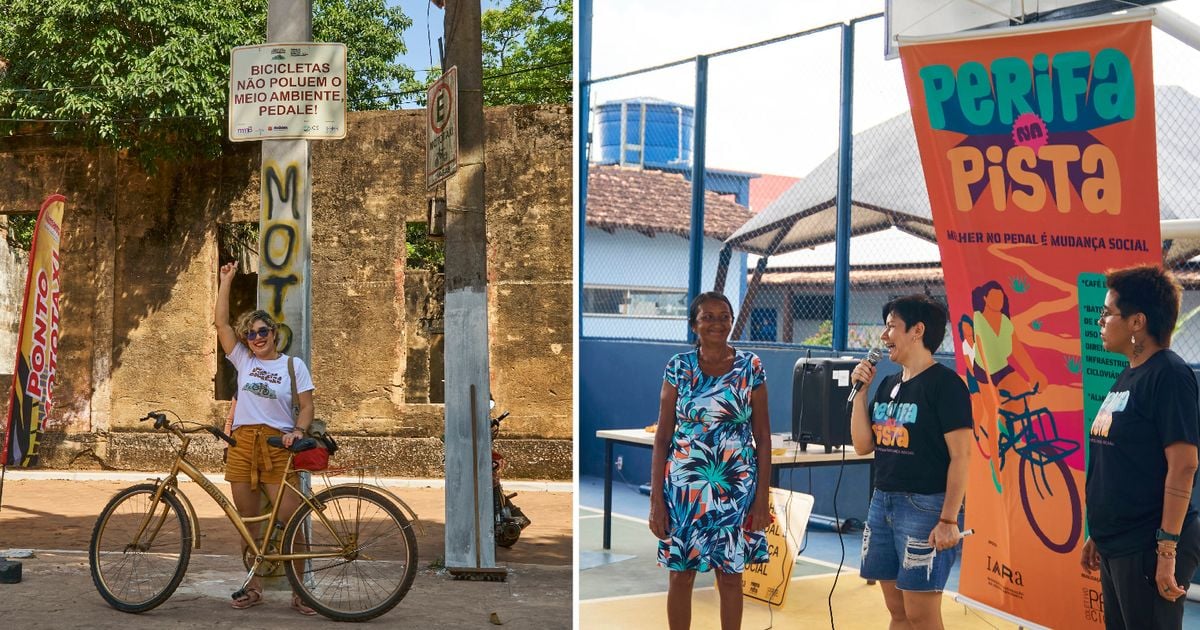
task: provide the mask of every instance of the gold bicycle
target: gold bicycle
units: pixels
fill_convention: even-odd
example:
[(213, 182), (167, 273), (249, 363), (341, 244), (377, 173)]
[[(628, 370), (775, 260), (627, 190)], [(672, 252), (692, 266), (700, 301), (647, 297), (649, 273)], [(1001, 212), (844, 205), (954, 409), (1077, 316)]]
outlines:
[[(154, 429), (168, 431), (180, 440), (175, 462), (164, 479), (132, 486), (117, 493), (100, 513), (89, 544), (89, 562), (93, 581), (102, 597), (117, 611), (143, 613), (165, 602), (179, 586), (186, 572), (192, 549), (200, 547), (199, 522), (193, 507), (176, 480), (181, 472), (197, 483), (223, 510), (246, 544), (247, 575), (238, 593), (242, 593), (259, 567), (269, 563), (282, 563), (291, 586), (304, 603), (328, 618), (343, 621), (366, 621), (391, 610), (409, 591), (417, 570), (417, 542), (407, 513), (417, 517), (398, 497), (383, 488), (360, 482), (329, 486), (307, 496), (285, 478), (268, 514), (243, 519), (231, 501), (186, 458), (192, 432), (204, 430), (233, 445), (235, 440), (214, 427), (178, 419), (170, 423), (164, 413), (156, 410), (140, 420), (154, 420)], [(285, 488), (301, 498), (301, 504), (280, 533), (276, 514)], [(315, 447), (315, 441), (308, 438), (294, 442), (285, 473), (291, 473), (293, 453)], [(251, 536), (246, 524), (264, 522), (260, 541)], [(278, 437), (272, 437), (273, 446), (283, 447)]]

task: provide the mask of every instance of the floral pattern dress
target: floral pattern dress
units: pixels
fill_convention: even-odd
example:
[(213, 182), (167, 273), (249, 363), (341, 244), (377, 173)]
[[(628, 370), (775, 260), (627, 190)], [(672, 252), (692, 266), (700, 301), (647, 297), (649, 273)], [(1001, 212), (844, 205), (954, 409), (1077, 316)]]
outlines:
[(769, 557), (764, 532), (743, 531), (742, 526), (754, 497), (757, 479), (757, 465), (751, 429), (751, 392), (766, 381), (760, 358), (753, 353), (737, 350), (731, 372), (715, 377), (704, 374), (699, 367), (697, 351), (677, 354), (667, 364), (664, 379), (677, 389), (676, 422), (672, 449), (668, 457), (664, 491), (668, 513), (670, 538), (659, 542), (658, 563), (673, 571), (708, 571), (715, 568), (725, 573), (742, 573), (746, 565), (766, 562)]

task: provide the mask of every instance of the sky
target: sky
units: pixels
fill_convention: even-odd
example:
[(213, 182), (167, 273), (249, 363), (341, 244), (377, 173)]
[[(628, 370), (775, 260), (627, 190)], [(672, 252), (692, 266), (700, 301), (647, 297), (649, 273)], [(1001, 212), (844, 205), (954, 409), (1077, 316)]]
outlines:
[[(443, 36), (443, 28), (445, 11), (435, 6), (427, 0), (387, 0), (387, 6), (400, 6), (408, 17), (413, 20), (413, 25), (402, 34), (408, 51), (400, 57), (401, 62), (418, 72), (419, 77), (423, 77), (423, 71), (434, 65), (440, 65), (438, 46), (438, 39)], [(508, 5), (508, 2), (500, 0), (482, 0), (481, 11)]]
[[(707, 148), (707, 167), (803, 177), (837, 149), (840, 80), (840, 33), (835, 30), (709, 60)], [(727, 49), (854, 18), (884, 12), (884, 0), (839, 0), (835, 2), (783, 0), (732, 2), (725, 0), (593, 0), (592, 80)], [(859, 23), (856, 30), (853, 124), (856, 133), (909, 110), (899, 60), (884, 61), (884, 19)], [(591, 107), (612, 100), (648, 96), (693, 106), (695, 99), (695, 68), (690, 64), (594, 85), (591, 95)], [(1156, 85), (1177, 84), (1200, 96), (1200, 52), (1155, 29), (1153, 38)], [(1162, 5), (1200, 25), (1200, 2), (1175, 0)]]

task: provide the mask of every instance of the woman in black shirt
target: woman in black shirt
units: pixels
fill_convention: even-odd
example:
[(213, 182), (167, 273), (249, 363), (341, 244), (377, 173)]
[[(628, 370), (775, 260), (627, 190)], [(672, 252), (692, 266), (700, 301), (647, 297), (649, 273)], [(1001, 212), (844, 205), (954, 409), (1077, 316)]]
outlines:
[[(961, 536), (958, 517), (965, 493), (973, 423), (969, 390), (955, 371), (937, 362), (932, 355), (945, 337), (947, 318), (946, 308), (921, 294), (891, 300), (883, 309), (885, 328), (881, 338), (888, 350), (890, 360), (901, 367), (901, 372), (884, 377), (869, 406), (862, 395), (855, 396), (851, 419), (851, 435), (857, 454), (875, 453), (875, 485), (863, 538), (862, 578), (879, 580), (894, 627), (941, 628), (941, 594), (957, 557)], [(876, 370), (866, 359), (855, 368), (851, 379), (869, 385)]]
[(1191, 498), (1200, 440), (1200, 393), (1193, 370), (1175, 353), (1168, 349), (1179, 312), (1182, 288), (1168, 272), (1157, 266), (1138, 266), (1106, 273), (1108, 291), (1099, 322), (1104, 349), (1125, 355), (1130, 363), (1113, 385), (1090, 427), (1090, 453), (1086, 486), (1089, 538), (1083, 545), (1081, 563), (1088, 572), (1099, 569), (1104, 602), (1106, 628), (1181, 628), (1186, 587), (1200, 560), (1200, 525)]

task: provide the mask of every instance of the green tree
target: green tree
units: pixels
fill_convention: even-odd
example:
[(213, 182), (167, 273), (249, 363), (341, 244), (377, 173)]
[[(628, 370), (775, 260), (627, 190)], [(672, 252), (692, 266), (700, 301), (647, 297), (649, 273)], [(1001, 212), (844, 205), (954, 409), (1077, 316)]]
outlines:
[(823, 346), (832, 346), (833, 335), (832, 320), (823, 320), (818, 326), (818, 330), (812, 335), (801, 342), (802, 345)]
[[(261, 0), (2, 0), (0, 8), (0, 120), (0, 134), (31, 133), (23, 121), (48, 121), (55, 137), (131, 150), (150, 169), (157, 160), (219, 154), (225, 134), (231, 47), (264, 43), (266, 31), (266, 3)], [(393, 60), (405, 50), (401, 33), (412, 24), (399, 7), (387, 7), (384, 0), (314, 0), (314, 40), (346, 42), (348, 49), (347, 103), (354, 109), (375, 109), (395, 105), (388, 98), (376, 98), (395, 83), (411, 80), (412, 71)]]
[[(512, 0), (503, 8), (486, 10), (481, 14), (484, 105), (570, 103), (572, 95), (573, 40), (572, 25), (573, 0)], [(443, 72), (439, 66), (429, 68), (425, 82), (411, 81), (402, 86), (406, 96), (423, 106), (426, 90)]]
[(428, 224), (421, 222), (408, 222), (406, 226), (406, 240), (407, 254), (406, 267), (414, 269), (425, 269), (439, 273), (444, 272), (445, 249), (443, 243), (429, 238), (428, 233)]
[(572, 0), (513, 0), (504, 8), (487, 10), (482, 14), (484, 83), (484, 105), (526, 103), (570, 103), (572, 93)]
[(7, 222), (6, 241), (10, 246), (29, 251), (31, 247), (34, 228), (36, 224), (36, 214), (12, 214), (7, 216)]
[(413, 23), (399, 7), (387, 7), (384, 0), (314, 0), (314, 15), (313, 20), (314, 40), (318, 41), (347, 43), (348, 71), (347, 95), (348, 107), (353, 110), (399, 109), (403, 98), (392, 89), (397, 85), (411, 85), (415, 82), (413, 69), (393, 61), (408, 50), (401, 36)]

